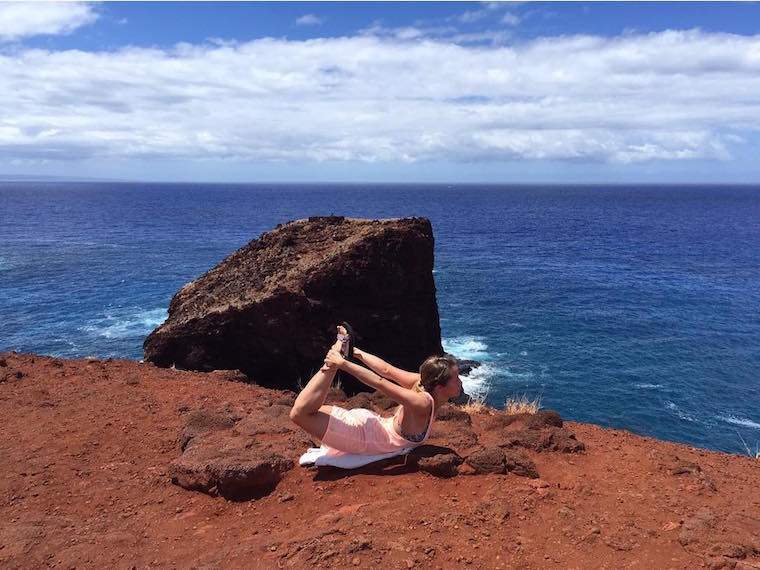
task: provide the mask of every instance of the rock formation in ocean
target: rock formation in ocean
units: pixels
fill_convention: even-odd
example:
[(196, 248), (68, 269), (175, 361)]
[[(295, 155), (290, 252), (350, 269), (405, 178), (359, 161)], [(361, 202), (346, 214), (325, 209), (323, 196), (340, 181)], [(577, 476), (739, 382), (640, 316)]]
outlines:
[[(286, 223), (250, 242), (194, 281), (184, 286), (171, 300), (168, 319), (148, 336), (144, 343), (145, 360), (160, 366), (202, 371), (221, 369), (241, 370), (252, 381), (268, 387), (294, 388), (306, 382), (321, 365), (326, 351), (335, 339), (335, 325), (344, 319), (352, 324), (359, 335), (358, 345), (400, 367), (416, 371), (426, 356), (442, 353), (439, 319), (433, 276), (434, 238), (429, 220), (422, 218), (365, 220), (334, 216), (309, 218)], [(350, 394), (365, 388), (351, 377), (343, 379), (343, 388)]]

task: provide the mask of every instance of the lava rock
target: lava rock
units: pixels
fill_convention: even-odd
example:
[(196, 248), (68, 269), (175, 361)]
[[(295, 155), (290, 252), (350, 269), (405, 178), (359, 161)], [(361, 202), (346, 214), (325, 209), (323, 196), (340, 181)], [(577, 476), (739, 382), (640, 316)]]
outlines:
[(179, 440), (180, 449), (184, 451), (187, 446), (192, 440), (200, 435), (213, 431), (227, 429), (232, 427), (241, 419), (241, 415), (229, 409), (215, 410), (201, 408), (189, 412), (185, 418), (184, 425), (180, 433)]
[(487, 447), (475, 452), (467, 457), (465, 461), (469, 466), (473, 468), (475, 474), (492, 473), (502, 474), (506, 473), (505, 459), (505, 455), (504, 451), (497, 447)]
[(468, 425), (472, 425), (472, 419), (468, 413), (460, 408), (452, 404), (444, 404), (436, 410), (435, 420), (440, 421), (444, 421), (459, 422)]
[[(332, 216), (293, 221), (277, 227), (230, 255), (215, 267), (182, 288), (171, 300), (168, 319), (144, 339), (144, 359), (159, 366), (204, 371), (217, 370), (240, 370), (244, 375), (267, 387), (293, 388), (307, 381), (322, 364), (325, 353), (335, 339), (335, 325), (344, 319), (350, 322), (360, 336), (358, 345), (402, 368), (415, 371), (427, 356), (442, 353), (439, 318), (432, 272), (434, 245), (432, 226), (426, 218), (364, 220)], [(343, 387), (349, 395), (367, 388), (352, 378), (343, 379)]]
[(526, 454), (511, 450), (505, 451), (505, 467), (507, 472), (513, 473), (516, 475), (535, 479), (540, 477), (535, 464)]
[(490, 417), (488, 423), (488, 429), (497, 429), (509, 427), (514, 430), (521, 429), (527, 429), (536, 430), (550, 427), (563, 428), (563, 422), (560, 416), (557, 412), (550, 410), (540, 410), (534, 413), (511, 414), (499, 413)]
[(585, 450), (585, 445), (576, 439), (574, 434), (562, 428), (551, 427), (539, 430), (531, 429), (525, 429), (513, 431), (505, 431), (503, 441), (498, 446), (507, 448), (520, 447), (537, 451), (548, 451), (568, 453), (577, 453)]
[(445, 453), (421, 458), (416, 462), (420, 470), (431, 474), (437, 477), (441, 477), (446, 478), (458, 475), (458, 466), (462, 464), (463, 460), (457, 453)]
[(252, 445), (249, 438), (231, 436), (226, 433), (209, 434), (191, 442), (179, 458), (173, 461), (169, 467), (169, 474), (173, 483), (187, 489), (224, 497), (233, 500), (244, 500), (262, 497), (270, 493), (281, 479), (283, 473), (293, 468), (294, 462), (275, 453), (261, 450)]

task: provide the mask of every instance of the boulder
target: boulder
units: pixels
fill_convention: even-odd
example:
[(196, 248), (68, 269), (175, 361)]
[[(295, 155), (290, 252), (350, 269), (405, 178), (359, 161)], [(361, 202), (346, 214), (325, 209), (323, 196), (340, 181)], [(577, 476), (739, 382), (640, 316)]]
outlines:
[(243, 500), (265, 496), (275, 488), (283, 473), (293, 468), (294, 462), (278, 454), (258, 449), (248, 437), (237, 437), (221, 431), (191, 441), (180, 457), (170, 463), (169, 472), (172, 482), (186, 489), (198, 491), (235, 500)]
[(456, 405), (462, 406), (470, 404), (476, 401), (462, 389), (459, 395), (455, 397), (450, 399), (449, 402)]
[(438, 421), (446, 421), (458, 423), (463, 423), (467, 425), (472, 425), (472, 421), (469, 413), (457, 406), (449, 403), (447, 403), (440, 406), (436, 411), (435, 419)]
[(502, 474), (506, 473), (505, 460), (505, 453), (499, 447), (488, 447), (477, 451), (468, 456), (465, 461), (469, 466), (473, 468), (475, 474), (492, 473)]
[(463, 423), (437, 422), (433, 424), (430, 436), (428, 440), (431, 444), (446, 446), (450, 447), (461, 454), (465, 454), (479, 445), (479, 438), (477, 432), (470, 426)]
[(505, 453), (505, 467), (507, 472), (513, 473), (516, 475), (535, 479), (539, 477), (535, 464), (526, 454), (515, 450), (507, 450)]
[[(245, 245), (194, 281), (184, 286), (171, 300), (168, 319), (150, 334), (144, 341), (144, 359), (159, 366), (203, 371), (220, 370), (239, 370), (261, 386), (291, 388), (307, 381), (322, 364), (325, 353), (335, 338), (335, 324), (346, 319), (360, 335), (358, 345), (404, 369), (415, 370), (428, 355), (442, 353), (439, 319), (433, 276), (433, 232), (429, 220), (420, 218), (365, 220), (334, 216), (309, 218), (284, 224)], [(350, 395), (365, 388), (357, 380), (345, 377), (342, 388)]]
[(420, 458), (417, 462), (418, 468), (422, 471), (429, 473), (437, 477), (441, 477), (446, 478), (458, 475), (458, 467), (463, 461), (461, 457), (455, 453), (444, 453)]
[(549, 427), (563, 428), (563, 422), (560, 416), (557, 412), (550, 410), (540, 410), (532, 414), (528, 413), (514, 414), (499, 413), (492, 416), (488, 419), (487, 429), (491, 429), (510, 428), (511, 430), (528, 429), (534, 430)]
[(503, 440), (500, 444), (500, 447), (508, 448), (519, 447), (529, 449), (536, 451), (548, 451), (568, 453), (577, 453), (585, 450), (585, 445), (576, 439), (574, 434), (563, 428), (550, 427), (543, 429), (525, 429), (514, 431), (505, 431)]
[(474, 369), (482, 365), (478, 361), (467, 359), (457, 359), (458, 363), (459, 371), (460, 375), (464, 376), (468, 376), (472, 371)]
[(179, 445), (181, 450), (184, 450), (193, 439), (203, 434), (214, 431), (227, 429), (231, 428), (241, 419), (241, 415), (227, 408), (219, 410), (214, 410), (203, 408), (190, 411), (185, 418), (183, 427), (179, 437)]
[(503, 474), (509, 472), (519, 476), (534, 478), (538, 478), (538, 473), (534, 462), (524, 453), (512, 450), (505, 451), (497, 447), (485, 447), (469, 455), (464, 461), (473, 469), (473, 474), (481, 474), (490, 473)]

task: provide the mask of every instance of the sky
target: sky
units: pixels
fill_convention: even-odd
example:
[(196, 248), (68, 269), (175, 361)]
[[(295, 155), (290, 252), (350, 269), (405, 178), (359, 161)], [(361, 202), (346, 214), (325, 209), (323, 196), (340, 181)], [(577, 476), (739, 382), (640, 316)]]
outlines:
[(760, 183), (760, 3), (470, 2), (346, 2), (166, 3), (0, 2), (0, 177), (29, 176), (127, 180), (219, 182), (705, 183)]

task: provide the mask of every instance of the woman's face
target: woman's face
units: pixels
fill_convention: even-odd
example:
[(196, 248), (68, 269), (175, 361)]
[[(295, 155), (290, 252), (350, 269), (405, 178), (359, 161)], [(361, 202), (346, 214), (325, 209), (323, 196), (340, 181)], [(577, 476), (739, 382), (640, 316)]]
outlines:
[(460, 395), (462, 391), (462, 383), (459, 374), (459, 367), (455, 364), (450, 371), (450, 377), (446, 384), (442, 385), (442, 387), (444, 394), (447, 398), (454, 398)]

